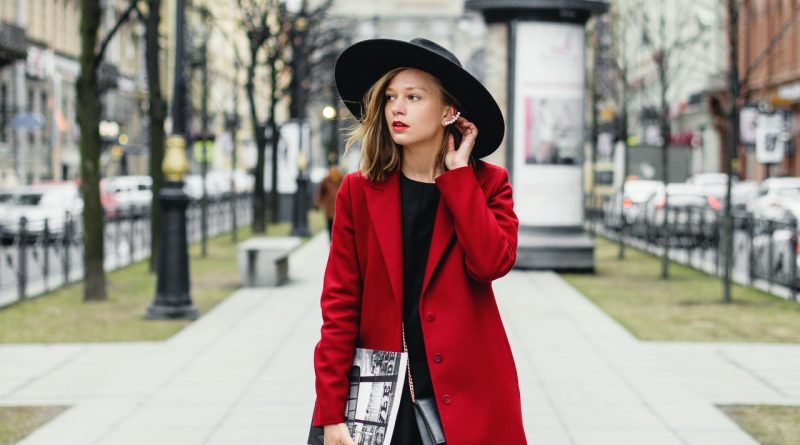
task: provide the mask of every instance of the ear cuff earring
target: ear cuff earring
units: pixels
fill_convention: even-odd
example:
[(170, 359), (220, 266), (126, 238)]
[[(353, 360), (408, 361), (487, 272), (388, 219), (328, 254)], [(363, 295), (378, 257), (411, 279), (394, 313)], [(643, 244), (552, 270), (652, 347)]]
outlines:
[(452, 124), (456, 122), (460, 115), (460, 111), (459, 111), (451, 118), (444, 121), (444, 125), (447, 126)]

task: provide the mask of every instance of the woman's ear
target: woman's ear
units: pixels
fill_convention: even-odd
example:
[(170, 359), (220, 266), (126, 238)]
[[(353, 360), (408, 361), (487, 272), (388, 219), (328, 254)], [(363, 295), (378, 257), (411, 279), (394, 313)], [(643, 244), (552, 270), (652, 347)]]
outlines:
[(456, 111), (455, 107), (449, 106), (445, 112), (445, 117), (443, 118), (442, 125), (444, 126), (448, 126), (456, 122), (460, 116), (460, 112)]

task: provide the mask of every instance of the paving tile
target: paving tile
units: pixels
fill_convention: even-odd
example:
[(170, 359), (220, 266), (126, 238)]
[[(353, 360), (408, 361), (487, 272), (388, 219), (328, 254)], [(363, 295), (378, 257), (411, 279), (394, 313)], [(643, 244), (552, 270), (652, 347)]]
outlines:
[[(0, 405), (31, 404), (62, 404), (74, 406), (24, 440), (23, 445), (75, 444), (299, 444), (305, 441), (314, 401), (313, 347), (319, 338), (320, 317), (318, 301), (327, 252), (327, 235), (321, 234), (290, 256), (291, 282), (277, 289), (241, 289), (199, 320), (166, 341), (140, 343), (0, 346)], [(517, 365), (526, 433), (531, 444), (751, 444), (756, 443), (714, 406), (721, 402), (800, 404), (800, 346), (664, 342), (641, 342), (560, 278), (551, 272), (513, 271), (493, 285)]]

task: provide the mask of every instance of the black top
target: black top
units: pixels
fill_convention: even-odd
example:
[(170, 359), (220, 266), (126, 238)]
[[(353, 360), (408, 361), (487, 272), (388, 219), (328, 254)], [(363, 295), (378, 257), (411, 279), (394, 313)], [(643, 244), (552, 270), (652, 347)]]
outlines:
[[(433, 388), (429, 372), (419, 310), (419, 302), (440, 194), (436, 184), (420, 182), (409, 179), (401, 173), (400, 178), (402, 225), (404, 290), (403, 301), (403, 317), (405, 324), (405, 331), (416, 398), (433, 397)], [(419, 434), (416, 424), (406, 380), (396, 425), (396, 429), (392, 441), (392, 445), (404, 445), (420, 443)]]

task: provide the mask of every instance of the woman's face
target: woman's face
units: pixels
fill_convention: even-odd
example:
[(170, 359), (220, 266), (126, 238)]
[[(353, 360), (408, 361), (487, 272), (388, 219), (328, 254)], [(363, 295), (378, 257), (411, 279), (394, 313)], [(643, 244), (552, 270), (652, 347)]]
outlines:
[(444, 104), (441, 90), (433, 77), (428, 73), (415, 69), (408, 68), (399, 72), (392, 78), (385, 91), (386, 101), (384, 112), (386, 121), (394, 142), (405, 147), (420, 145), (429, 145), (438, 148), (444, 135), (443, 119), (448, 115), (448, 106)]

